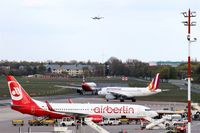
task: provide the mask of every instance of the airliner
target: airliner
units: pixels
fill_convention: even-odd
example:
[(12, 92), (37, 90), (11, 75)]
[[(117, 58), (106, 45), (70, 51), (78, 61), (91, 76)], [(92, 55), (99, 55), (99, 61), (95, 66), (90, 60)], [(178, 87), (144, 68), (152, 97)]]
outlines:
[(105, 118), (119, 118), (123, 117), (133, 119), (141, 119), (145, 117), (154, 117), (158, 115), (157, 112), (153, 111), (149, 108), (144, 106), (139, 105), (127, 104), (98, 104), (92, 103), (94, 104), (84, 103), (49, 103), (48, 101), (44, 102), (36, 100), (30, 97), (27, 93), (17, 81), (14, 77), (10, 75), (6, 77), (8, 82), (8, 85), (12, 101), (11, 103), (11, 107), (12, 109), (22, 113), (31, 115), (39, 117), (50, 118), (54, 118), (58, 119), (66, 116), (73, 117), (90, 118), (95, 122), (100, 122)]
[(147, 87), (141, 87), (143, 88), (135, 87), (105, 87), (98, 91), (98, 95), (105, 96), (105, 99), (108, 101), (114, 99), (120, 99), (121, 102), (124, 102), (125, 99), (131, 99), (133, 103), (134, 102), (136, 101), (135, 97), (146, 96), (153, 95), (161, 92), (163, 90), (159, 89), (158, 90), (159, 85), (160, 75), (158, 72), (156, 75)]
[(96, 16), (94, 17), (90, 17), (95, 20), (99, 20), (105, 17), (101, 17), (97, 16), (99, 17)]
[(81, 85), (66, 85), (68, 86), (55, 85), (55, 87), (67, 88), (71, 89), (75, 89), (77, 92), (78, 93), (81, 95), (85, 94), (85, 92), (91, 92), (93, 94), (97, 95), (99, 90), (101, 89), (97, 87), (96, 83), (92, 82), (85, 82), (84, 78), (83, 81)]

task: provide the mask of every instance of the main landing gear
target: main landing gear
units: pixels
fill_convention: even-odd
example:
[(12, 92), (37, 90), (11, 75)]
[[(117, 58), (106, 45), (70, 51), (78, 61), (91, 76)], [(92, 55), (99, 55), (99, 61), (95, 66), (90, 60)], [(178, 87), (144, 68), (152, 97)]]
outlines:
[(81, 95), (83, 95), (83, 91), (79, 90), (77, 90), (77, 94), (78, 93)]
[(136, 99), (134, 98), (132, 98), (132, 102), (136, 102)]

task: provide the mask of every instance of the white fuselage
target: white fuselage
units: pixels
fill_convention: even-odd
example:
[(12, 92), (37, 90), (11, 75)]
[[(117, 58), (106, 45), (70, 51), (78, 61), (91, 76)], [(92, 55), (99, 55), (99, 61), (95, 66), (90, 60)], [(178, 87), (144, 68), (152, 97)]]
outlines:
[(160, 91), (161, 93), (161, 89), (157, 89), (153, 91), (150, 90), (146, 87), (141, 88), (137, 87), (105, 87), (101, 89), (98, 93), (100, 95), (104, 96), (108, 95), (113, 91), (119, 92), (119, 90), (121, 94), (122, 92), (122, 95), (126, 95), (128, 97), (136, 97), (143, 96), (147, 96), (159, 93)]
[[(124, 116), (127, 118), (140, 118), (149, 117), (153, 117), (157, 116), (157, 113), (149, 108), (144, 106), (139, 105), (123, 104), (98, 104), (80, 103), (70, 103), (72, 104), (64, 103), (49, 103), (56, 112), (65, 113), (71, 115), (78, 114), (87, 115), (100, 115), (104, 117), (105, 118), (120, 118)], [(34, 100), (40, 107), (46, 110), (48, 110), (48, 108), (46, 104), (45, 103)]]

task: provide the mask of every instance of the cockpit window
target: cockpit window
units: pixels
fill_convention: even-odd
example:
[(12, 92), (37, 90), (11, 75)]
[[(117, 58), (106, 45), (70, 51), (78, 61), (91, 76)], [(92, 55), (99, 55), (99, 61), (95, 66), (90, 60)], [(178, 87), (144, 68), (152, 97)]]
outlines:
[(151, 111), (151, 109), (145, 109), (145, 111)]

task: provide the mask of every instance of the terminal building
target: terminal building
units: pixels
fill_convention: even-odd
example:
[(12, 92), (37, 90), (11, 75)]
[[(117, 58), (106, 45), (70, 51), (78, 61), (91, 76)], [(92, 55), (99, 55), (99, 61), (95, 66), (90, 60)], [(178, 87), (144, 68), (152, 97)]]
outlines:
[(169, 66), (176, 67), (185, 62), (181, 61), (173, 61), (175, 62), (171, 61), (158, 61), (156, 62), (149, 62), (149, 65), (152, 66), (164, 66), (168, 65)]
[(82, 76), (84, 74), (84, 70), (87, 71), (91, 71), (91, 72), (93, 71), (93, 67), (89, 65), (76, 64), (68, 65), (51, 64), (50, 64), (46, 65), (46, 67), (47, 71), (53, 73), (57, 74), (61, 74), (63, 73), (68, 74), (68, 75), (73, 77), (78, 76)]

